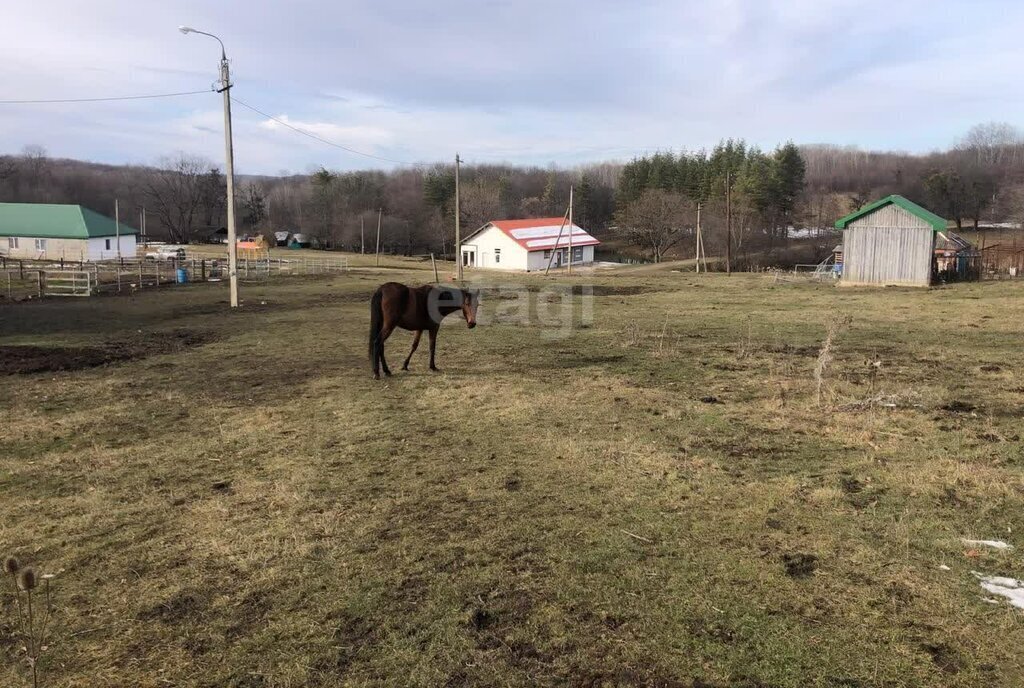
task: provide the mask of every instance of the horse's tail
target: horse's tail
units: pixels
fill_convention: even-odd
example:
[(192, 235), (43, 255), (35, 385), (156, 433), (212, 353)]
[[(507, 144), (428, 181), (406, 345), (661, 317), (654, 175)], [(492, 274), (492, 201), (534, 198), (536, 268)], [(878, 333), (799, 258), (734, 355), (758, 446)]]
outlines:
[(379, 337), (383, 324), (382, 292), (381, 289), (377, 289), (371, 299), (371, 304), (370, 308), (371, 312), (369, 336), (369, 357), (372, 362), (375, 348), (375, 344)]

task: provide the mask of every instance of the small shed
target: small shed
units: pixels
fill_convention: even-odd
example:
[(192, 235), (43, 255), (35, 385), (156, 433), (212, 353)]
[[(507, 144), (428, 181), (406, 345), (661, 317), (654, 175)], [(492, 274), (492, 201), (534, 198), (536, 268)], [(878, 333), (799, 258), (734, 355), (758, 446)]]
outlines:
[(915, 286), (928, 287), (932, 282), (935, 270), (935, 253), (936, 233), (945, 230), (948, 221), (900, 195), (891, 195), (872, 203), (837, 221), (835, 226), (844, 231), (843, 248), (843, 276), (841, 284), (845, 286), (869, 285), (882, 286)]
[(969, 242), (961, 236), (949, 231), (941, 231), (936, 234), (935, 251), (935, 263), (936, 277), (945, 282), (975, 280), (980, 279), (981, 267), (981, 253)]

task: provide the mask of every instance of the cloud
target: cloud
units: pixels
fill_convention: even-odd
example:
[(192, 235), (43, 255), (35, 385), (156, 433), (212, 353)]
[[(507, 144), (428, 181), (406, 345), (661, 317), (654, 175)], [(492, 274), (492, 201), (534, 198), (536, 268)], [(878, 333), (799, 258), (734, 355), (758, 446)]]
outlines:
[[(0, 47), (0, 92), (11, 98), (81, 97), (205, 89), (217, 78), (218, 45), (209, 37), (179, 34), (175, 27), (184, 23), (221, 34), (232, 62), (236, 97), (303, 129), (346, 146), (389, 158), (417, 161), (449, 160), (458, 149), (467, 159), (572, 164), (658, 149), (707, 147), (722, 137), (737, 136), (767, 148), (787, 139), (923, 150), (947, 145), (974, 122), (993, 119), (1019, 122), (1024, 99), (1016, 82), (1024, 45), (1014, 34), (1024, 17), (1024, 6), (1008, 0), (905, 0), (724, 0), (717, 2), (589, 0), (500, 2), (444, 0), (432, 3), (318, 2), (290, 3), (182, 0), (176, 3), (57, 0), (9, 8), (4, 19), (9, 32)], [(53, 154), (115, 162), (148, 161), (178, 149), (221, 160), (223, 145), (219, 95), (204, 95), (185, 99), (69, 106), (0, 106), (0, 151), (16, 151), (30, 141), (45, 144)], [(312, 141), (241, 108), (235, 108), (236, 155), (242, 172), (269, 173), (318, 165), (347, 169), (381, 164)]]

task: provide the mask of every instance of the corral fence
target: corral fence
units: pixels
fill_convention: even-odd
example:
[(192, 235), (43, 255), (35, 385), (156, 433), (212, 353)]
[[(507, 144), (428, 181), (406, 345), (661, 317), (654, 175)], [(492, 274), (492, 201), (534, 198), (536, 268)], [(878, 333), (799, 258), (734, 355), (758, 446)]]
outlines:
[[(126, 259), (95, 262), (16, 261), (7, 259), (0, 264), (0, 290), (8, 299), (32, 297), (67, 296), (91, 296), (96, 294), (129, 292), (144, 289), (162, 288), (181, 283), (228, 281), (228, 264), (226, 259), (199, 258), (179, 260), (156, 260), (137, 258)], [(348, 257), (324, 258), (303, 258), (238, 259), (238, 277), (245, 282), (265, 281), (278, 277), (342, 273), (350, 271)]]

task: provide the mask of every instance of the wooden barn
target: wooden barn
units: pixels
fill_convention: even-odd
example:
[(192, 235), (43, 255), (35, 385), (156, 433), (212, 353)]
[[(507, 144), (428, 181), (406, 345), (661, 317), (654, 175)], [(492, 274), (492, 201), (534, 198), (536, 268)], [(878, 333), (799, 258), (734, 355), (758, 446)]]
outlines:
[(916, 286), (927, 287), (934, 281), (936, 233), (944, 231), (948, 222), (937, 215), (899, 195), (891, 195), (872, 203), (837, 221), (835, 226), (843, 231), (843, 270), (841, 284), (845, 286), (869, 285), (884, 286)]

